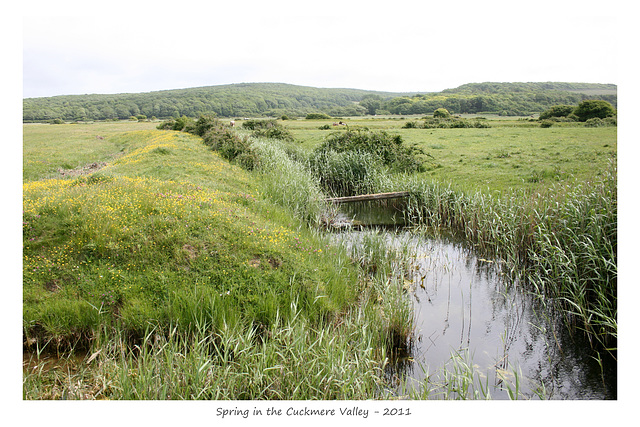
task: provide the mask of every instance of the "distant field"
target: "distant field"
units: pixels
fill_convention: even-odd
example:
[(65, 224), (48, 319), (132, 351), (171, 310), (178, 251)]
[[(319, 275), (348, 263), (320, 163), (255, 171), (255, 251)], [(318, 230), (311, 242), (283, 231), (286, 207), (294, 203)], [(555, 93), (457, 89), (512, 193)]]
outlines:
[(23, 125), (23, 179), (27, 181), (60, 176), (59, 169), (72, 169), (96, 162), (108, 161), (119, 155), (124, 148), (124, 143), (119, 143), (119, 139), (112, 140), (106, 137), (125, 132), (141, 130), (155, 129), (158, 123), (148, 122), (123, 122), (107, 122), (88, 124), (31, 124)]
[[(422, 148), (431, 156), (426, 174), (436, 180), (449, 183), (458, 188), (473, 190), (503, 191), (510, 188), (535, 190), (561, 182), (590, 180), (607, 169), (617, 153), (617, 127), (587, 128), (577, 124), (567, 125), (555, 125), (550, 128), (540, 128), (539, 123), (526, 120), (488, 118), (491, 128), (449, 129), (401, 129), (406, 122), (417, 118), (399, 119), (345, 119), (351, 129), (366, 128), (373, 130), (381, 130), (401, 135), (406, 144), (415, 144)], [(300, 142), (298, 146), (308, 151), (321, 143), (324, 137), (335, 131), (344, 131), (346, 127), (334, 127), (331, 120), (299, 120), (283, 122)], [(330, 124), (331, 130), (319, 130), (323, 124)]]

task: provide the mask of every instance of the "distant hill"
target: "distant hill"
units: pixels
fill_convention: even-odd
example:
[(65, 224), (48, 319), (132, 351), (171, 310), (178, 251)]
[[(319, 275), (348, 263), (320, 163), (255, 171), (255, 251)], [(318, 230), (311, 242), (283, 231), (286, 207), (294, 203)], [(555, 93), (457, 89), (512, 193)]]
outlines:
[(183, 116), (196, 117), (204, 113), (213, 112), (222, 117), (231, 117), (280, 116), (284, 114), (295, 116), (303, 116), (311, 112), (322, 112), (337, 116), (362, 115), (364, 109), (357, 104), (366, 96), (375, 96), (383, 99), (416, 94), (382, 92), (352, 89), (327, 89), (276, 83), (243, 83), (237, 84), (170, 90), (142, 93), (103, 95), (74, 95), (39, 98), (28, 98), (23, 100), (23, 121), (45, 121), (58, 118), (66, 121), (81, 120), (94, 120), (125, 119), (140, 115), (162, 119)]
[(184, 116), (195, 117), (205, 113), (214, 113), (222, 117), (241, 117), (282, 116), (299, 117), (314, 112), (321, 112), (334, 116), (354, 116), (368, 114), (429, 114), (438, 108), (446, 108), (452, 113), (468, 113), (491, 112), (506, 115), (524, 115), (543, 111), (554, 105), (561, 104), (575, 105), (585, 99), (604, 99), (617, 106), (617, 89), (615, 85), (580, 83), (547, 83), (473, 83), (435, 93), (401, 93), (348, 89), (317, 88), (278, 83), (246, 83), (149, 92), (145, 93), (72, 95), (38, 98), (27, 98), (23, 100), (23, 121), (28, 122), (39, 122), (57, 119), (72, 121), (128, 119), (132, 116), (155, 117), (159, 119)]
[(613, 106), (617, 108), (617, 86), (612, 84), (573, 83), (553, 82), (507, 83), (487, 82), (466, 84), (453, 89), (446, 89), (439, 93), (419, 94), (410, 97), (406, 96), (395, 98), (385, 103), (386, 110), (392, 114), (429, 114), (438, 108), (446, 108), (449, 112), (457, 114), (466, 113), (494, 113), (507, 116), (523, 116), (544, 111), (555, 105), (576, 105), (587, 99), (598, 99), (610, 102)]

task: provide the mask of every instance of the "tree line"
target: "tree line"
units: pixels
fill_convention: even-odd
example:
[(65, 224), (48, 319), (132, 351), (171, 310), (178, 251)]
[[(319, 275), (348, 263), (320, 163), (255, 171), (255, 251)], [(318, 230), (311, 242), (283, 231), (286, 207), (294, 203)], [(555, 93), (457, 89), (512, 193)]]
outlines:
[(98, 95), (74, 95), (39, 98), (28, 98), (23, 100), (23, 121), (28, 122), (116, 120), (148, 118), (167, 119), (185, 116), (196, 118), (203, 114), (214, 114), (220, 117), (304, 117), (309, 114), (322, 113), (335, 117), (389, 114), (403, 115), (420, 114), (430, 114), (439, 108), (444, 108), (452, 114), (477, 113), (494, 113), (502, 115), (528, 115), (544, 111), (555, 105), (576, 105), (587, 99), (605, 100), (615, 107), (617, 103), (617, 91), (615, 85), (551, 83), (492, 83), (470, 84), (436, 93), (400, 93), (347, 89), (328, 89), (273, 83), (249, 83), (130, 94)]

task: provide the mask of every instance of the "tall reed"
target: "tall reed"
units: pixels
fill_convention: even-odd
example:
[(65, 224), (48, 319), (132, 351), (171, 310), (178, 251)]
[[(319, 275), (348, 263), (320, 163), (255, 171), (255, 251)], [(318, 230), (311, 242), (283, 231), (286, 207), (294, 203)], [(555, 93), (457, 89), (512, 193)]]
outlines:
[(362, 317), (350, 316), (339, 326), (318, 327), (310, 324), (293, 303), (289, 312), (263, 332), (239, 323), (230, 324), (219, 330), (211, 329), (206, 323), (198, 325), (193, 334), (186, 335), (174, 326), (162, 331), (151, 328), (137, 345), (132, 347), (119, 329), (105, 330), (103, 336), (77, 369), (47, 371), (44, 375), (35, 368), (25, 374), (25, 398), (112, 399), (209, 400), (279, 399), (296, 400), (319, 399), (332, 400), (368, 399), (375, 395), (381, 383), (380, 355), (374, 344), (376, 333)]
[(261, 184), (265, 196), (275, 203), (289, 210), (296, 216), (308, 223), (315, 225), (319, 224), (322, 215), (326, 208), (323, 195), (316, 181), (303, 164), (294, 160), (288, 155), (282, 144), (275, 141), (256, 138), (252, 138), (252, 149), (259, 159), (257, 171), (261, 174)]
[(480, 193), (468, 194), (453, 190), (451, 186), (413, 178), (397, 183), (410, 191), (411, 195), (405, 215), (408, 223), (448, 229), (466, 239), (482, 252), (489, 253), (504, 260), (513, 274), (525, 273), (525, 280), (542, 299), (551, 299), (563, 312), (569, 326), (583, 330), (599, 349), (604, 349), (614, 354), (617, 335), (617, 192), (615, 165), (597, 181), (590, 183), (556, 186), (543, 193), (514, 192), (497, 196)]

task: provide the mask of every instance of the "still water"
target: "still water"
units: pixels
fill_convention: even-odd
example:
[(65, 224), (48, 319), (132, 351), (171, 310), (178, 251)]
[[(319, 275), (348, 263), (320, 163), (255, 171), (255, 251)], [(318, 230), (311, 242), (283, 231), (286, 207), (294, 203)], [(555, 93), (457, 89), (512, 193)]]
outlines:
[[(483, 397), (488, 393), (492, 399), (509, 399), (509, 390), (517, 387), (521, 398), (572, 399), (616, 399), (616, 361), (596, 361), (587, 343), (571, 335), (558, 316), (534, 296), (527, 292), (526, 287), (503, 271), (504, 267), (499, 261), (478, 256), (467, 244), (442, 237), (427, 237), (400, 230), (384, 230), (389, 246), (403, 247), (410, 259), (410, 275), (405, 278), (405, 288), (413, 306), (415, 329), (411, 350), (397, 361), (389, 372), (390, 377), (409, 376), (408, 388), (436, 387), (451, 382), (452, 371), (473, 377), (473, 386)], [(360, 231), (340, 233), (356, 245)]]

